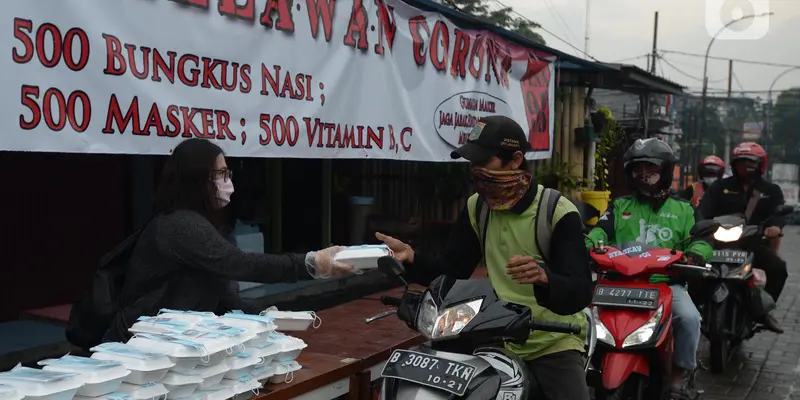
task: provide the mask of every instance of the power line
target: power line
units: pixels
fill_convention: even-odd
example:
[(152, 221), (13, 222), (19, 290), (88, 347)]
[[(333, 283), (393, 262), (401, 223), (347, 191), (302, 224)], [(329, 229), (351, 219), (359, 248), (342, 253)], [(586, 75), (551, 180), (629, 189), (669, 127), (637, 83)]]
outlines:
[[(725, 57), (708, 56), (708, 59), (729, 61), (730, 60), (741, 63), (777, 67), (791, 68), (793, 67), (800, 68), (800, 65), (792, 64), (774, 63), (770, 62), (750, 60)], [(661, 50), (662, 53), (666, 53), (677, 54), (686, 56), (695, 57), (705, 58), (706, 56), (702, 54), (692, 53), (680, 51), (668, 50)]]
[[(704, 78), (697, 77), (688, 73), (685, 72), (664, 58), (662, 57), (658, 57), (658, 58), (679, 73), (685, 76), (698, 81), (702, 82)], [(725, 78), (721, 78), (723, 79), (710, 80), (707, 82), (712, 83), (721, 82), (725, 80)]]

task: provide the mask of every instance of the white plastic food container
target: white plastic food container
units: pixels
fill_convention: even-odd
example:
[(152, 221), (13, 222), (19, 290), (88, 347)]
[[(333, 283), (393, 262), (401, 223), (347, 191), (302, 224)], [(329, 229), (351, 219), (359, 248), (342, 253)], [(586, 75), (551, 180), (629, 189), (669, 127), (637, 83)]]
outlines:
[(249, 332), (259, 334), (276, 330), (277, 326), (274, 322), (274, 317), (263, 315), (254, 315), (235, 312), (231, 312), (219, 317), (218, 321), (224, 324), (245, 329)]
[(265, 382), (271, 377), (275, 375), (275, 365), (271, 364), (257, 365), (252, 368), (250, 375), (255, 379), (261, 382)]
[[(181, 362), (181, 369), (190, 368), (190, 364), (199, 360), (199, 364), (211, 364), (211, 356), (219, 357), (218, 362), (224, 361), (225, 355), (219, 353), (233, 354), (244, 350), (244, 342), (255, 338), (256, 334), (247, 332), (240, 328), (208, 323), (204, 325), (207, 329), (201, 327), (201, 322), (195, 328), (178, 333), (163, 334), (141, 333), (127, 341), (129, 345), (142, 349), (147, 349), (162, 353), (174, 359), (190, 359)], [(219, 331), (213, 331), (209, 329), (217, 329)]]
[(169, 390), (168, 399), (174, 399), (188, 397), (192, 395), (204, 380), (203, 378), (198, 375), (188, 375), (179, 373), (174, 371), (170, 371), (165, 376), (162, 381), (165, 387)]
[(193, 395), (200, 395), (205, 400), (225, 400), (230, 398), (234, 396), (234, 394), (231, 387), (219, 385), (214, 386), (205, 388), (199, 388)]
[(77, 394), (82, 396), (93, 397), (101, 396), (107, 394), (117, 391), (124, 378), (132, 373), (120, 362), (95, 359), (70, 355), (66, 355), (61, 358), (55, 359), (42, 360), (38, 364), (43, 366), (42, 370), (79, 374), (85, 385), (78, 390)]
[(271, 362), (281, 351), (281, 347), (272, 341), (267, 340), (267, 341), (253, 343), (249, 341), (246, 347), (245, 352), (250, 354), (261, 359), (263, 364), (267, 364)]
[(302, 368), (298, 362), (294, 361), (289, 361), (285, 362), (273, 362), (273, 369), (274, 375), (268, 379), (268, 382), (277, 384), (282, 383), (290, 383), (293, 379), (294, 372)]
[(123, 378), (123, 382), (140, 385), (161, 380), (170, 368), (174, 367), (175, 363), (170, 360), (166, 355), (145, 350), (121, 343), (104, 343), (89, 350), (93, 352), (91, 358), (101, 360), (116, 361), (122, 363), (125, 367), (131, 371), (130, 375)]
[(305, 311), (301, 312), (286, 311), (270, 310), (266, 310), (263, 315), (274, 318), (274, 323), (279, 331), (306, 331), (312, 324), (316, 318), (312, 312)]
[(176, 331), (184, 331), (192, 328), (197, 323), (187, 321), (187, 320), (171, 316), (168, 314), (164, 314), (154, 317), (140, 317), (129, 330), (131, 333), (168, 333)]
[(300, 355), (301, 351), (307, 347), (307, 344), (301, 339), (283, 334), (278, 332), (276, 332), (270, 335), (270, 340), (278, 346), (279, 352), (271, 359), (274, 361), (290, 361), (295, 359)]
[(0, 373), (0, 384), (8, 385), (14, 388), (18, 394), (23, 395), (25, 399), (40, 400), (69, 400), (73, 398), (83, 383), (79, 375), (74, 373), (67, 373), (51, 371), (45, 371), (37, 369), (24, 367), (18, 367), (9, 371)]
[(176, 399), (185, 398), (190, 396), (194, 394), (199, 387), (199, 383), (190, 384), (182, 385), (171, 385), (164, 383), (164, 387), (165, 386), (169, 392), (167, 395), (167, 399)]
[[(187, 357), (183, 358), (179, 357), (170, 357), (171, 360), (177, 364), (171, 370), (185, 373), (189, 373), (200, 365), (214, 365), (225, 361), (229, 357), (228, 350), (223, 350), (205, 357)], [(237, 346), (236, 349), (242, 348), (241, 346)]]
[(116, 392), (111, 393), (95, 397), (91, 397), (75, 395), (74, 400), (131, 400), (131, 396), (126, 393)]
[(254, 379), (244, 380), (235, 380), (225, 379), (218, 385), (225, 387), (229, 387), (234, 396), (245, 393), (258, 390), (262, 387), (261, 383)]
[(184, 311), (167, 309), (161, 309), (159, 312), (158, 317), (173, 318), (171, 319), (181, 320), (189, 323), (194, 324), (203, 320), (212, 319), (217, 317), (214, 313), (210, 312)]
[(158, 400), (168, 395), (168, 391), (164, 385), (160, 383), (150, 383), (146, 385), (135, 385), (127, 383), (123, 383), (119, 388), (119, 392), (127, 394), (131, 396), (129, 400)]
[(18, 392), (14, 387), (6, 385), (0, 384), (0, 400), (21, 400), (24, 396)]
[(379, 258), (392, 255), (392, 253), (388, 246), (382, 244), (380, 245), (372, 245), (350, 246), (341, 251), (334, 256), (334, 260), (350, 265), (358, 269), (373, 269), (378, 267), (377, 262)]
[(263, 363), (263, 359), (255, 356), (248, 352), (244, 352), (227, 358), (226, 362), (230, 370), (225, 375), (225, 379), (238, 380), (251, 376), (252, 366)]
[(202, 365), (198, 366), (193, 370), (186, 374), (201, 378), (200, 388), (206, 388), (214, 386), (218, 384), (229, 370), (227, 363), (224, 362), (213, 365)]

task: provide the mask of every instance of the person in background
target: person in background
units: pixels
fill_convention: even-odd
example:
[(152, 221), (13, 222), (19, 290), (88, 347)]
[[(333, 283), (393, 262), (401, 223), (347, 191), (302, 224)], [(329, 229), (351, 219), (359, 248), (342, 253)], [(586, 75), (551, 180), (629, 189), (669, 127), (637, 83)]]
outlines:
[[(691, 264), (702, 265), (714, 255), (711, 246), (705, 240), (695, 240), (687, 245), (680, 244), (691, 238), (690, 229), (702, 218), (687, 200), (668, 196), (668, 189), (671, 185), (675, 162), (673, 151), (668, 144), (658, 139), (638, 139), (626, 152), (623, 159), (626, 180), (635, 192), (632, 196), (621, 197), (613, 200), (586, 239), (586, 246), (590, 247), (601, 240), (606, 243), (642, 242), (658, 247), (683, 249), (686, 261)], [(674, 334), (674, 344), (671, 399), (681, 399), (690, 398), (685, 383), (686, 372), (696, 369), (696, 354), (701, 334), (700, 330), (701, 316), (686, 289), (686, 277), (669, 277), (661, 275), (652, 275), (651, 283), (667, 282), (673, 293), (672, 307)]]
[[(531, 149), (524, 131), (516, 122), (506, 116), (490, 116), (479, 120), (466, 143), (450, 155), (455, 159), (462, 157), (470, 161), (470, 171), (477, 193), (470, 198), (458, 218), (441, 258), (421, 253), (397, 239), (379, 233), (375, 236), (387, 245), (397, 259), (405, 264), (409, 279), (426, 285), (441, 274), (467, 280), (481, 261), (485, 262), (491, 283), (502, 300), (531, 307), (534, 317), (539, 320), (573, 323), (582, 326), (582, 335), (534, 331), (525, 345), (506, 345), (510, 350), (525, 360), (535, 380), (532, 397), (553, 400), (589, 400), (584, 368), (584, 340), (586, 320), (581, 310), (591, 304), (592, 284), (588, 254), (583, 247), (582, 222), (575, 206), (566, 198), (559, 196), (551, 222), (553, 228), (549, 248), (549, 259), (543, 261), (544, 252), (540, 250), (535, 232), (534, 219), (544, 188), (534, 182), (523, 155)], [(478, 204), (479, 199), (489, 207), (483, 244), (479, 238)]]
[(704, 158), (700, 163), (698, 167), (698, 174), (699, 180), (686, 188), (681, 196), (690, 201), (697, 208), (704, 194), (711, 186), (714, 183), (722, 178), (725, 172), (726, 166), (723, 160), (716, 156), (711, 155)]
[[(767, 154), (761, 146), (752, 142), (743, 142), (734, 148), (731, 160), (733, 176), (723, 179), (709, 189), (701, 201), (699, 209), (703, 216), (707, 218), (733, 214), (745, 214), (748, 224), (756, 225), (766, 224), (763, 235), (773, 241), (778, 241), (785, 223), (783, 218), (770, 218), (777, 207), (784, 204), (783, 191), (779, 186), (765, 180), (763, 176), (767, 168)], [(777, 302), (788, 277), (787, 265), (772, 248), (760, 242), (751, 245), (754, 253), (754, 267), (764, 270), (767, 277), (765, 291)], [(783, 330), (770, 312), (763, 316), (757, 316), (766, 329), (781, 334)]]
[(229, 203), (234, 190), (230, 172), (221, 148), (210, 141), (193, 138), (181, 142), (174, 150), (166, 163), (156, 197), (156, 216), (147, 224), (133, 249), (119, 301), (120, 311), (112, 320), (104, 341), (126, 341), (131, 337), (127, 329), (142, 316), (154, 316), (163, 308), (221, 313), (243, 307), (245, 312), (256, 313), (260, 310), (238, 300), (238, 293), (233, 292), (236, 281), (268, 283), (289, 282), (341, 275), (352, 271), (352, 267), (334, 261), (334, 256), (343, 247), (332, 247), (305, 254), (290, 254), (276, 255), (242, 252), (221, 235), (219, 211)]

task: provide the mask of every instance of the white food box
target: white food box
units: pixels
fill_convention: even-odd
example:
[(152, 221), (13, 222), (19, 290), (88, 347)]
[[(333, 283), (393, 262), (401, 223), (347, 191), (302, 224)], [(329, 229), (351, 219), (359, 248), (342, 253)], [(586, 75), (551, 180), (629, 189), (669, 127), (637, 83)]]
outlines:
[(146, 385), (135, 385), (127, 383), (123, 383), (119, 388), (119, 392), (131, 395), (130, 400), (149, 400), (158, 399), (168, 394), (168, 391), (164, 385), (160, 383), (150, 383)]
[(17, 367), (10, 371), (0, 373), (0, 384), (8, 385), (14, 388), (18, 394), (25, 396), (26, 399), (39, 400), (69, 400), (73, 398), (77, 392), (79, 388), (83, 386), (83, 382), (79, 375), (74, 373), (66, 373), (51, 371), (45, 371), (37, 369), (24, 367)]
[(42, 370), (79, 374), (85, 385), (78, 390), (77, 394), (81, 396), (94, 397), (105, 395), (117, 391), (124, 378), (132, 373), (120, 362), (95, 359), (70, 355), (66, 355), (61, 358), (55, 359), (42, 360), (38, 364), (43, 366)]
[(274, 375), (269, 378), (268, 382), (276, 384), (292, 382), (294, 372), (302, 368), (300, 364), (295, 361), (290, 361), (286, 362), (272, 362)]
[(0, 400), (21, 400), (23, 397), (23, 395), (19, 393), (16, 389), (10, 386), (6, 385), (0, 384)]
[(156, 353), (120, 343), (104, 343), (90, 349), (93, 353), (91, 358), (100, 360), (115, 361), (119, 362), (132, 372), (129, 375), (123, 378), (123, 382), (141, 385), (150, 382), (160, 381), (175, 364), (164, 354)]
[(393, 253), (386, 245), (383, 244), (379, 245), (372, 245), (350, 246), (339, 252), (334, 256), (334, 260), (350, 265), (358, 269), (373, 269), (378, 267), (377, 262), (379, 258), (386, 256), (391, 256)]
[(268, 310), (263, 312), (263, 315), (274, 318), (274, 323), (279, 331), (306, 331), (310, 325), (311, 326), (315, 319), (315, 317), (312, 313), (307, 311), (299, 312), (288, 311)]
[(175, 399), (184, 398), (192, 396), (199, 387), (199, 383), (180, 385), (171, 385), (164, 383), (164, 387), (165, 386), (169, 392), (167, 395), (167, 399)]
[(94, 397), (76, 395), (73, 400), (132, 400), (130, 395), (126, 393), (116, 392), (106, 394)]
[(230, 398), (235, 395), (233, 392), (232, 387), (228, 386), (223, 386), (218, 384), (214, 386), (205, 388), (198, 388), (193, 396), (201, 395), (204, 400), (225, 400)]

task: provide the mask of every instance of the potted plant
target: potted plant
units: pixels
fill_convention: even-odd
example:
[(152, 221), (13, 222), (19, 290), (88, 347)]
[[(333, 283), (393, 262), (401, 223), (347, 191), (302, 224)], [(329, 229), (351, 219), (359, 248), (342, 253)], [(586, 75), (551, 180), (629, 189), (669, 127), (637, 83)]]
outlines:
[(552, 162), (540, 165), (536, 168), (535, 177), (537, 182), (545, 187), (557, 189), (563, 194), (568, 197), (574, 192), (578, 192), (587, 185), (585, 179), (572, 173), (569, 163), (563, 162), (558, 162), (552, 159)]
[[(595, 167), (592, 190), (583, 191), (581, 196), (583, 201), (598, 210), (601, 215), (604, 212), (610, 199), (611, 194), (608, 180), (610, 157), (613, 152), (625, 139), (625, 135), (623, 130), (617, 127), (616, 120), (608, 107), (602, 106), (597, 109), (592, 118), (594, 123), (602, 126), (594, 156), (595, 158)], [(598, 218), (593, 218), (586, 223), (592, 225), (596, 224)], [(598, 114), (603, 114), (604, 118), (600, 118)], [(606, 123), (598, 124), (596, 123), (602, 121)]]

